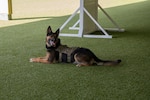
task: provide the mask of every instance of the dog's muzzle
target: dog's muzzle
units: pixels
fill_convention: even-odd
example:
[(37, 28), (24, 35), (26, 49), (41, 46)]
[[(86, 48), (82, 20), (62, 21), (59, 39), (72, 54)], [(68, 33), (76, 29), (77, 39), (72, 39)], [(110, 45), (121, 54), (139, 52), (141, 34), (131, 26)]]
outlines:
[(56, 46), (55, 41), (55, 39), (50, 39), (49, 41), (48, 39), (48, 44), (51, 46), (55, 47)]

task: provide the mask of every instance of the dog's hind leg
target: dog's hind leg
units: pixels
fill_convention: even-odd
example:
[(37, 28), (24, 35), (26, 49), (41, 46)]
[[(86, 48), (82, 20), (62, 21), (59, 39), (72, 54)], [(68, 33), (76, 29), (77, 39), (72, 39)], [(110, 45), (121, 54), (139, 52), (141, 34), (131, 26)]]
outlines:
[(78, 54), (78, 53), (74, 55), (74, 59), (75, 59), (76, 66), (80, 67), (83, 66), (88, 66), (93, 65), (94, 61), (95, 60), (90, 57), (84, 54)]

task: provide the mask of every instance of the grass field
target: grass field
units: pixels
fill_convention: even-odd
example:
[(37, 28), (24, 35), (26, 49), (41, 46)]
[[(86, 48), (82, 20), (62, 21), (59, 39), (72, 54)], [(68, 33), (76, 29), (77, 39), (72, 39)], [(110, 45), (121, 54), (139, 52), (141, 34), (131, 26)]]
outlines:
[[(95, 39), (83, 38), (63, 37), (59, 37), (62, 39), (62, 43), (71, 46), (80, 46), (89, 48), (94, 51), (97, 56), (104, 59), (122, 59), (122, 63), (116, 67), (108, 67), (100, 66), (82, 67), (78, 68), (71, 64), (64, 64), (60, 63), (56, 64), (50, 64), (30, 63), (29, 60), (32, 57), (36, 57), (45, 55), (45, 44), (44, 44), (46, 29), (48, 25), (52, 26), (53, 30), (55, 30), (62, 25), (69, 15), (57, 16), (58, 17), (50, 16), (45, 18), (41, 16), (39, 17), (24, 18), (24, 17), (15, 17), (12, 21), (8, 22), (0, 21), (4, 23), (10, 23), (0, 28), (0, 100), (149, 100), (150, 98), (150, 55), (150, 19), (149, 21), (150, 15), (149, 9), (150, 5), (150, 1), (148, 0), (146, 1), (113, 7), (105, 9), (115, 20), (121, 26), (126, 29), (126, 32), (121, 33), (117, 32), (109, 32), (115, 37), (112, 39)], [(107, 23), (105, 16), (100, 15), (101, 23), (105, 26), (112, 26)], [(15, 21), (19, 22), (24, 21), (24, 22), (18, 24), (11, 23)]]

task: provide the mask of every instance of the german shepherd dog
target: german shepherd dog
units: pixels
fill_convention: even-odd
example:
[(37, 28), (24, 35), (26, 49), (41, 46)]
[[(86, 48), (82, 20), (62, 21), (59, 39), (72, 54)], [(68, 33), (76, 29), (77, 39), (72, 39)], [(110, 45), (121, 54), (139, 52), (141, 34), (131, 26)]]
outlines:
[(113, 66), (117, 65), (122, 61), (120, 60), (111, 61), (107, 60), (102, 60), (97, 57), (92, 51), (86, 48), (78, 47), (69, 47), (66, 45), (62, 45), (60, 39), (58, 38), (59, 34), (59, 28), (56, 32), (52, 32), (52, 30), (50, 26), (47, 28), (46, 43), (46, 50), (47, 48), (46, 56), (44, 57), (32, 58), (31, 57), (30, 62), (35, 62), (46, 63), (50, 64), (60, 62), (71, 63), (75, 63), (77, 67), (78, 66), (85, 66), (98, 65), (109, 66)]

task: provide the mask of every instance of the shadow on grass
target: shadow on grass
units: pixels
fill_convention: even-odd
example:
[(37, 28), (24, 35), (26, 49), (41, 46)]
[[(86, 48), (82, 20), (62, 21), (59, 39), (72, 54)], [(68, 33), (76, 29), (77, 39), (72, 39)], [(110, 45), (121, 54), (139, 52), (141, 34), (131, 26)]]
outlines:
[(14, 18), (11, 20), (23, 20), (36, 19), (45, 19), (52, 18), (56, 18), (58, 17), (47, 16), (45, 17), (32, 17), (20, 18)]

